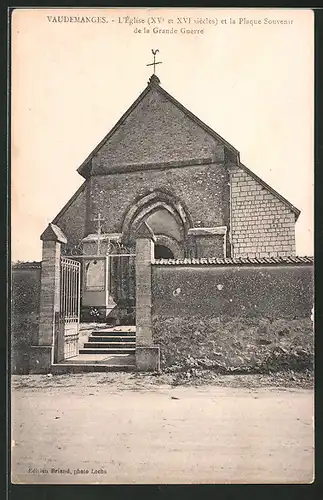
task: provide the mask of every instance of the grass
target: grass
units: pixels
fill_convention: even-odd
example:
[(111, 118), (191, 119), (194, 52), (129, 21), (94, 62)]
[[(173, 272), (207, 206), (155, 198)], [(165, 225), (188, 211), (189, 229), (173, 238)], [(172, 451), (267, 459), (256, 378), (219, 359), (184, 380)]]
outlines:
[(154, 319), (154, 342), (160, 345), (161, 351), (161, 365), (163, 370), (175, 372), (204, 369), (210, 370), (220, 374), (226, 374), (267, 373), (290, 370), (295, 371), (313, 370), (314, 348), (314, 336), (312, 323), (310, 319), (280, 319), (271, 321), (265, 318), (260, 320), (255, 318), (218, 318), (203, 320), (199, 318), (187, 319), (171, 317)]

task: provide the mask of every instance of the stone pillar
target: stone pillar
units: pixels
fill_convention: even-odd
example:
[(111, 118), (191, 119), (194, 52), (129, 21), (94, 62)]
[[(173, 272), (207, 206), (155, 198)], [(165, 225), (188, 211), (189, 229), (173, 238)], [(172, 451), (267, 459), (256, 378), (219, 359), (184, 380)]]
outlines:
[(144, 222), (139, 228), (136, 234), (136, 363), (138, 371), (155, 371), (160, 369), (160, 355), (158, 346), (153, 346), (151, 305), (152, 305), (151, 272), (152, 274), (151, 264), (154, 257), (154, 245), (155, 237), (148, 225)]
[(38, 344), (31, 347), (30, 368), (30, 373), (48, 373), (54, 361), (55, 339), (55, 329), (57, 329), (57, 320), (60, 310), (60, 268), (61, 244), (67, 242), (65, 235), (55, 224), (50, 224), (41, 236), (43, 242), (42, 255), (41, 285), (40, 298), (40, 310), (39, 325)]

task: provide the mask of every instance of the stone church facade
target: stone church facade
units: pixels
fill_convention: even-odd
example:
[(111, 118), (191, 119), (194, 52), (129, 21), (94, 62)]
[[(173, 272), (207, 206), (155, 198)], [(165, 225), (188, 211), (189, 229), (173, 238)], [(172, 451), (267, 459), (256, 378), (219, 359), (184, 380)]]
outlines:
[[(214, 258), (242, 258), (283, 257), (295, 255), (295, 225), (300, 211), (240, 162), (239, 152), (230, 144), (196, 117), (163, 89), (157, 76), (153, 74), (146, 88), (108, 134), (78, 168), (78, 172), (86, 180), (52, 222), (66, 236), (68, 248), (81, 248), (82, 255), (94, 256), (100, 238), (100, 250), (104, 256), (111, 241), (120, 242), (133, 249), (137, 229), (146, 222), (155, 238), (155, 259)], [(94, 306), (103, 303), (98, 296), (99, 290), (92, 290), (92, 299), (87, 300), (83, 293), (83, 305)], [(100, 235), (98, 238), (98, 219), (100, 219)]]

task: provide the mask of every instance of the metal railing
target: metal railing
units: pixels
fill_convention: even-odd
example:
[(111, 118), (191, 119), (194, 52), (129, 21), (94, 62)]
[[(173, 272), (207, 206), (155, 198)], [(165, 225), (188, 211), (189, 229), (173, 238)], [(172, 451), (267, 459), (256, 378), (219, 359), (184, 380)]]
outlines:
[(80, 313), (80, 288), (81, 282), (80, 263), (69, 258), (61, 257), (61, 278), (60, 291), (61, 289), (60, 298), (60, 314), (65, 323), (74, 323), (79, 321)]

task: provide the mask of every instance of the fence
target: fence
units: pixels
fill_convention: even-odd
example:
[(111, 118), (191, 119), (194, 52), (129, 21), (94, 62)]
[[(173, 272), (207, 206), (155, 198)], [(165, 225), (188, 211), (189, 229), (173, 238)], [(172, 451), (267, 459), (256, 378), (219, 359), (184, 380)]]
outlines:
[[(62, 357), (59, 353), (59, 358), (67, 359), (77, 355), (78, 351), (79, 322), (80, 314), (80, 282), (81, 278), (80, 269), (80, 263), (69, 258), (61, 257), (60, 280), (60, 327), (63, 331), (60, 334), (62, 341), (61, 349), (64, 354)], [(60, 350), (60, 346), (58, 346), (58, 350)]]

